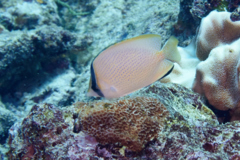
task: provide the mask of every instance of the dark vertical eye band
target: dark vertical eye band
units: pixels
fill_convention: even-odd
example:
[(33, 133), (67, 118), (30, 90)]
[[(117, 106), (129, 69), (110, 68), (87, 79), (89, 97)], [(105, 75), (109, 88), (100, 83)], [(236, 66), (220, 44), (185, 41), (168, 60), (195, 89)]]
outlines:
[(92, 90), (96, 92), (99, 96), (104, 97), (103, 93), (102, 93), (97, 84), (95, 74), (93, 67), (93, 62), (92, 62), (90, 70), (91, 71), (91, 75), (92, 85), (91, 86)]

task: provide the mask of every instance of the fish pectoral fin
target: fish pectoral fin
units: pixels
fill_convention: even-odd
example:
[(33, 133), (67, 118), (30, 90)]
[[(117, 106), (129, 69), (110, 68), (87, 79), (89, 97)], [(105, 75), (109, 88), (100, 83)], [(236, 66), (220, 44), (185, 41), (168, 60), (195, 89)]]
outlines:
[(117, 92), (117, 88), (116, 87), (111, 85), (105, 81), (104, 80), (100, 80), (101, 87), (103, 92), (107, 91), (116, 92)]
[(163, 78), (170, 74), (172, 72), (174, 65), (172, 62), (166, 59), (162, 61), (161, 61), (158, 68), (156, 75), (156, 79), (158, 80)]
[(110, 89), (112, 92), (117, 92), (117, 89), (113, 86), (111, 86)]
[(97, 93), (90, 88), (87, 93), (86, 95), (89, 97), (100, 97)]
[(167, 42), (165, 44), (160, 52), (162, 52), (162, 53), (166, 59), (167, 59), (174, 62), (179, 62), (181, 60), (181, 56), (179, 52), (177, 47), (178, 45), (178, 40), (173, 36), (171, 36)]

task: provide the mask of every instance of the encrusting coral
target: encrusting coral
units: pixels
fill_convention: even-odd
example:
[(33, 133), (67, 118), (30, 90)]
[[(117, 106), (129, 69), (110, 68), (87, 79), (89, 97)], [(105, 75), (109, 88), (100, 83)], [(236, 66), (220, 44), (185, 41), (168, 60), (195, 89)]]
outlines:
[(160, 132), (165, 120), (169, 115), (169, 113), (165, 107), (157, 99), (144, 97), (138, 97), (133, 99), (120, 100), (113, 103), (101, 102), (89, 104), (78, 103), (76, 107), (80, 107), (79, 112), (79, 121), (78, 125), (81, 125), (77, 128), (82, 128), (83, 131), (90, 135), (95, 137), (101, 144), (117, 143), (118, 142), (122, 145), (127, 146), (129, 150), (136, 151), (140, 151), (148, 141), (158, 137), (158, 133)]
[(230, 19), (231, 13), (229, 12), (222, 12), (212, 11), (207, 17), (203, 18), (200, 26), (199, 31), (197, 38), (196, 44), (197, 46), (196, 51), (197, 57), (201, 60), (206, 60), (211, 50), (216, 47), (220, 45), (232, 43), (233, 41), (238, 39), (240, 36), (240, 21), (236, 21), (234, 22)]

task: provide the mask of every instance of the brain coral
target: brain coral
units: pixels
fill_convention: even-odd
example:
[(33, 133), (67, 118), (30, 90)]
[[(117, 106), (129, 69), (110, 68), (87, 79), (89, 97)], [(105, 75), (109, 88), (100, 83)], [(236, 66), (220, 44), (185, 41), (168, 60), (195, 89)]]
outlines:
[(200, 63), (197, 67), (196, 79), (193, 86), (193, 90), (201, 94), (205, 95), (211, 105), (220, 110), (236, 109), (240, 102), (240, 85), (239, 81), (240, 65), (240, 40), (238, 40), (229, 45), (223, 45), (213, 49), (210, 53), (208, 58)]
[(164, 122), (169, 113), (163, 105), (154, 98), (138, 97), (133, 99), (121, 100), (111, 103), (101, 102), (89, 104), (82, 103), (76, 104), (79, 108), (79, 121), (78, 125), (81, 125), (82, 130), (86, 133), (95, 137), (97, 141), (103, 144), (110, 143), (115, 143), (119, 142), (122, 145), (127, 146), (129, 150), (136, 151), (140, 151), (148, 141), (152, 140), (157, 137), (159, 132), (160, 132)]
[(231, 13), (229, 12), (222, 12), (212, 11), (207, 17), (203, 18), (200, 26), (199, 31), (197, 38), (196, 45), (197, 43), (197, 49), (196, 53), (199, 59), (201, 60), (205, 60), (208, 56), (211, 50), (216, 47), (222, 44), (227, 44), (232, 42), (240, 37), (240, 21), (236, 21), (234, 22), (230, 20)]

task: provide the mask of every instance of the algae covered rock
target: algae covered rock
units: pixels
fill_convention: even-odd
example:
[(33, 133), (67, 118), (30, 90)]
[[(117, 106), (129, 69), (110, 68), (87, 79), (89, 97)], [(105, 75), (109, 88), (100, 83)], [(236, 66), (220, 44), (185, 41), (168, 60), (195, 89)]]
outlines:
[(95, 147), (97, 143), (95, 139), (83, 133), (75, 134), (73, 131), (73, 120), (72, 113), (68, 113), (70, 112), (61, 110), (54, 106), (49, 104), (45, 104), (38, 106), (34, 106), (28, 116), (20, 123), (16, 123), (10, 130), (10, 134), (9, 141), (10, 149), (8, 153), (8, 159), (27, 159), (31, 158), (38, 159), (59, 159), (64, 157), (70, 159), (83, 159), (90, 158), (92, 154), (93, 156), (95, 151)]
[(34, 106), (28, 116), (21, 122), (15, 124), (10, 130), (10, 135), (9, 140), (10, 150), (8, 153), (8, 158), (13, 159), (30, 158), (41, 159), (45, 157), (49, 159), (59, 159), (64, 156), (67, 159), (89, 159), (93, 158), (137, 159), (145, 158), (150, 159), (178, 159), (211, 158), (215, 159), (222, 158), (231, 158), (238, 157), (240, 149), (238, 143), (240, 143), (240, 124), (237, 122), (228, 123), (223, 125), (219, 124), (215, 115), (203, 104), (199, 95), (184, 87), (176, 84), (162, 84), (158, 82), (153, 85), (143, 89), (138, 93), (129, 96), (114, 100), (96, 100), (92, 102), (79, 102), (72, 106), (62, 109), (57, 108), (50, 104), (43, 104)]
[[(85, 98), (89, 73), (89, 61), (104, 48), (118, 41), (138, 35), (150, 33), (160, 34), (164, 42), (171, 34), (179, 12), (179, 0), (160, 1), (156, 0), (130, 1), (119, 0), (115, 1), (104, 0), (98, 1), (36, 0), (0, 1), (0, 92), (4, 100), (8, 98), (4, 93), (13, 97), (4, 102), (9, 105), (15, 105), (16, 109), (26, 113), (31, 104), (35, 103), (29, 114), (10, 128), (8, 142), (9, 146), (8, 159), (127, 159), (235, 159), (239, 158), (240, 128), (239, 121), (220, 125), (214, 113), (204, 105), (202, 99), (199, 95), (180, 85), (170, 83), (164, 84), (157, 82), (128, 96), (113, 100), (106, 100), (95, 98)], [(179, 18), (178, 32), (181, 41), (193, 33), (197, 24), (192, 18), (202, 12), (201, 18), (212, 9), (205, 5), (205, 0), (199, 1), (187, 0), (189, 1), (181, 1), (181, 14)], [(7, 130), (17, 117), (12, 115), (0, 122), (4, 125), (2, 139), (6, 140)], [(31, 78), (39, 82), (34, 82), (33, 93), (26, 89), (32, 84)], [(71, 10), (79, 13), (90, 12), (83, 16), (72, 14)], [(57, 69), (67, 71), (60, 75), (59, 72), (53, 72)], [(52, 73), (56, 73), (56, 77), (45, 76)], [(13, 112), (2, 112), (4, 116)], [(42, 82), (42, 78), (46, 78), (47, 83)], [(14, 101), (16, 97), (20, 97), (18, 102)], [(78, 100), (82, 102), (71, 105)], [(60, 79), (66, 83), (59, 83)], [(210, 1), (214, 4), (218, 1)]]
[(0, 93), (4, 92), (8, 92), (12, 89), (15, 90), (17, 82), (24, 79), (21, 77), (25, 77), (25, 79), (29, 79), (38, 75), (44, 72), (46, 73), (50, 73), (57, 69), (65, 70), (69, 67), (70, 60), (66, 55), (71, 51), (81, 46), (81, 42), (77, 43), (80, 45), (74, 45), (77, 40), (76, 36), (72, 33), (60, 27), (54, 26), (43, 26), (43, 27), (33, 30), (27, 32), (17, 31), (7, 32), (3, 32), (0, 36), (0, 74), (1, 78), (0, 83)]
[(0, 144), (4, 144), (8, 136), (8, 131), (15, 122), (17, 120), (17, 116), (12, 112), (9, 110), (0, 102)]
[(201, 124), (201, 125), (206, 123), (207, 124), (217, 125), (218, 123), (217, 118), (211, 110), (205, 106), (203, 102), (203, 98), (189, 89), (181, 85), (176, 84), (172, 83), (168, 83), (164, 84), (159, 82), (156, 82), (149, 87), (142, 89), (143, 94), (152, 95), (150, 96), (155, 97), (159, 99), (164, 105), (172, 115), (176, 116), (179, 115), (186, 120), (190, 124), (198, 125)]
[(57, 12), (57, 6), (54, 0), (49, 0), (42, 2), (44, 1), (26, 0), (8, 0), (10, 1), (5, 1), (1, 3), (0, 1), (0, 24), (1, 24), (6, 27), (9, 31), (15, 30), (30, 29), (34, 29), (47, 24), (50, 25), (54, 24), (59, 25), (61, 24), (61, 20)]

